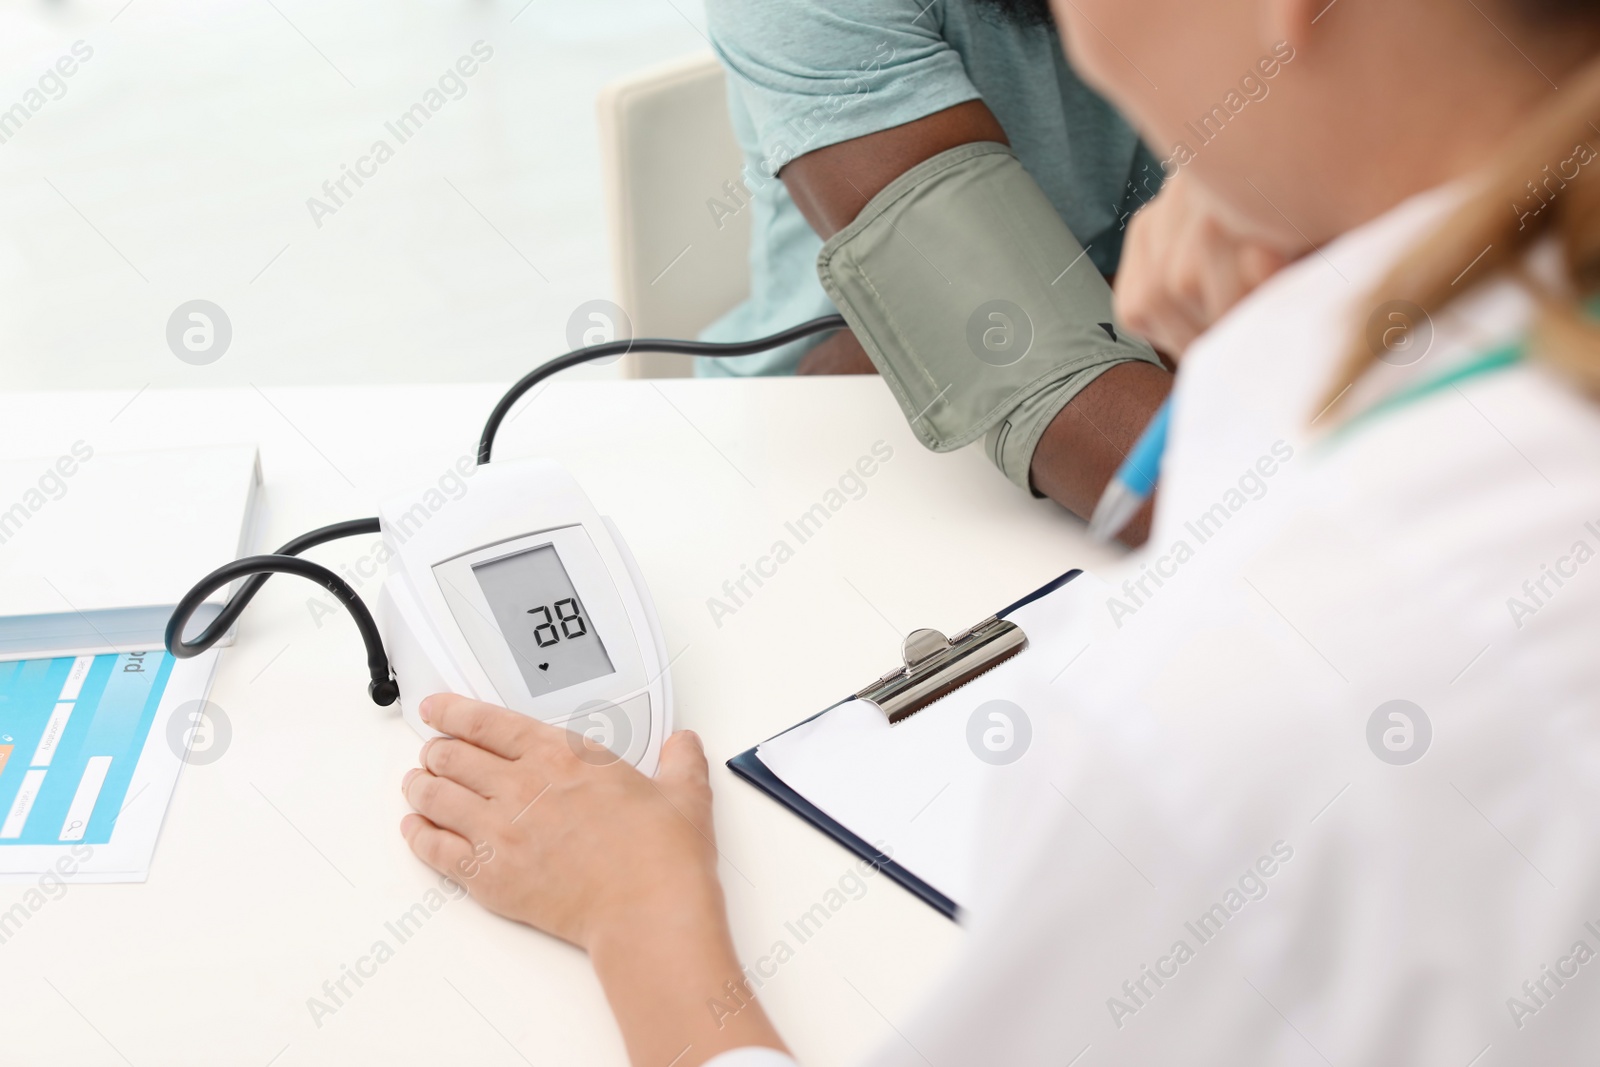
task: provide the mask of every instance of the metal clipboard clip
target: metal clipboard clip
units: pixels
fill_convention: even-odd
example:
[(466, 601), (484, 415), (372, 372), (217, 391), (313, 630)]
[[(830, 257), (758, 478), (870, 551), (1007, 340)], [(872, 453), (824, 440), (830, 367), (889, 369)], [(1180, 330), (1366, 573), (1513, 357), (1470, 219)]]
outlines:
[(1012, 622), (993, 616), (949, 638), (936, 629), (920, 629), (911, 633), (902, 644), (903, 666), (897, 667), (855, 694), (856, 698), (872, 702), (883, 711), (891, 725), (899, 722), (1025, 649), (1028, 642), (1024, 631)]

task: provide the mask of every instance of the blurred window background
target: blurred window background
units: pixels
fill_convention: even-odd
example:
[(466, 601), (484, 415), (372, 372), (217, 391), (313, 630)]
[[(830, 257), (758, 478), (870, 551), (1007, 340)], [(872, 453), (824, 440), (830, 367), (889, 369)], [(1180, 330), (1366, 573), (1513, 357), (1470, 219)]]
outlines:
[[(0, 378), (4, 388), (35, 388), (506, 380), (566, 348), (568, 319), (581, 304), (612, 296), (595, 119), (596, 92), (618, 76), (707, 48), (700, 0), (4, 0), (0, 12)], [(226, 358), (195, 367), (174, 358), (167, 342), (168, 317), (192, 299), (223, 308), (233, 332)], [(615, 365), (585, 372), (614, 376)]]

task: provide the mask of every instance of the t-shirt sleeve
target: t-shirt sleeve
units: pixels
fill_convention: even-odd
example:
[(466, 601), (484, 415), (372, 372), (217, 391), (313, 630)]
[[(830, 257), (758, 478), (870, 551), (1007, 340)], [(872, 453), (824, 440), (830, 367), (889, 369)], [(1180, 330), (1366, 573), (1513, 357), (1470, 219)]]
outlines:
[(980, 96), (969, 79), (960, 55), (945, 41), (939, 23), (943, 5), (931, 0), (707, 0), (706, 7), (712, 43), (752, 121), (763, 172), (773, 176), (790, 160), (823, 147), (901, 125)]

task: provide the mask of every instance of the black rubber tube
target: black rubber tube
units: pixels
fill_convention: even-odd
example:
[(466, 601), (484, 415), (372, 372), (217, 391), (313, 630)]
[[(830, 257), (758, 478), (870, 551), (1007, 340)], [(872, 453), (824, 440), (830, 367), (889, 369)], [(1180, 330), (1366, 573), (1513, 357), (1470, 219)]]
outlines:
[[(351, 614), (365, 646), (370, 677), (369, 696), (380, 706), (390, 705), (398, 698), (398, 687), (393, 678), (377, 627), (365, 604), (351, 586), (331, 570), (317, 563), (286, 554), (247, 556), (219, 567), (198, 582), (177, 605), (167, 626), (165, 641), (168, 652), (178, 659), (193, 657), (210, 648), (226, 629), (213, 624), (195, 641), (185, 642), (181, 634), (193, 614), (211, 593), (240, 578), (249, 577), (257, 590), (268, 575), (276, 573), (292, 574), (314, 581), (333, 594)], [(289, 543), (301, 548), (310, 547), (305, 541), (320, 530)], [(242, 590), (229, 603), (230, 609), (244, 594)]]
[(841, 315), (833, 314), (808, 321), (781, 332), (749, 341), (724, 343), (663, 339), (624, 339), (578, 349), (552, 359), (524, 376), (503, 395), (486, 422), (478, 445), (477, 462), (482, 465), (490, 462), (495, 437), (503, 421), (516, 401), (541, 381), (565, 369), (596, 359), (633, 352), (649, 352), (726, 357), (750, 355), (769, 350), (814, 334), (846, 328), (847, 324)]
[[(188, 641), (181, 641), (182, 627), (174, 631), (169, 623), (167, 642), (169, 651), (177, 658), (187, 658), (209, 649), (225, 634), (270, 576), (270, 573), (257, 572), (227, 601), (218, 617), (200, 634)], [(379, 520), (375, 517), (337, 523), (314, 530), (293, 539), (277, 549), (274, 555), (297, 556), (305, 550), (330, 541), (362, 534), (376, 534), (380, 532)], [(175, 633), (180, 639), (175, 648), (173, 638)], [(187, 626), (187, 614), (182, 625)]]

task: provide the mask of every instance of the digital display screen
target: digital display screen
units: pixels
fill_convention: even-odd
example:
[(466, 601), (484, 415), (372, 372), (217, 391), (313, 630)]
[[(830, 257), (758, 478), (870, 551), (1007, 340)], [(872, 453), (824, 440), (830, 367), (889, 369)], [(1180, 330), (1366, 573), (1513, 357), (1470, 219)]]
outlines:
[(529, 689), (535, 697), (613, 673), (613, 664), (554, 546), (545, 545), (472, 566), (472, 570)]

